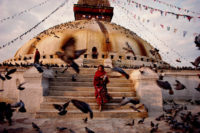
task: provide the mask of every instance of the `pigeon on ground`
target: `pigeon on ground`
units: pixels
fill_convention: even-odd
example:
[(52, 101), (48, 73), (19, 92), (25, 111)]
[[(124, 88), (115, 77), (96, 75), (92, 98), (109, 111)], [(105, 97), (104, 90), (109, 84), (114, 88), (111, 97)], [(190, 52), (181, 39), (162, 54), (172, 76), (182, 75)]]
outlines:
[(39, 126), (33, 122), (32, 123), (33, 130), (34, 128), (37, 132), (38, 130), (38, 133), (42, 133), (42, 132)]
[(93, 117), (93, 112), (88, 104), (82, 101), (77, 100), (73, 99), (71, 101), (73, 104), (75, 106), (84, 113), (88, 113), (89, 111), (90, 115), (91, 120)]
[(63, 127), (56, 127), (57, 130), (61, 132), (68, 129), (69, 128)]
[(122, 69), (118, 67), (114, 67), (113, 69), (112, 67), (112, 70), (120, 73), (124, 76), (127, 78), (125, 79), (129, 79), (129, 74), (128, 74)]
[(131, 123), (124, 124), (127, 126), (134, 126), (134, 118)]
[(185, 85), (183, 85), (180, 81), (176, 80), (175, 79), (176, 83), (175, 86), (177, 86), (173, 89), (178, 90), (182, 90), (186, 88)]
[(165, 115), (163, 114), (154, 119), (157, 121), (160, 121), (164, 119)]
[(12, 105), (11, 106), (15, 108), (19, 108), (19, 110), (18, 111), (23, 113), (27, 111), (26, 110), (24, 102), (21, 100), (20, 101)]
[(138, 121), (138, 124), (143, 124), (145, 119), (146, 118), (142, 118), (142, 119)]
[(53, 104), (54, 108), (58, 110), (60, 112), (57, 114), (61, 115), (65, 115), (67, 112), (66, 108), (67, 108), (70, 102), (69, 100), (68, 102), (67, 102), (64, 104), (63, 105)]
[(158, 125), (160, 124), (156, 124), (156, 126), (151, 120), (151, 128), (150, 133), (153, 133), (157, 131), (158, 129)]

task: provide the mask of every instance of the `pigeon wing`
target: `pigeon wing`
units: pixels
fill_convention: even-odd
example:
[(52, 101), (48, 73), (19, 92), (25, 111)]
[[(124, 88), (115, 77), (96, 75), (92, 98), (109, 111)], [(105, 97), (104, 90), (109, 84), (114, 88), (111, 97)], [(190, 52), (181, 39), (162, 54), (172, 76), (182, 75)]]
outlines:
[(12, 69), (8, 71), (6, 75), (8, 75), (12, 74), (16, 72), (16, 68), (14, 69)]
[(194, 62), (195, 65), (198, 66), (200, 62), (200, 56), (196, 58)]
[(73, 59), (77, 59), (78, 58), (87, 51), (87, 49), (83, 49), (81, 50), (76, 50), (75, 53), (75, 58)]
[(89, 109), (88, 111), (88, 104), (85, 103), (81, 101), (73, 99), (72, 101), (71, 99), (71, 101), (75, 107), (76, 107), (84, 113), (88, 113)]
[(62, 106), (57, 104), (53, 104), (54, 108), (60, 111), (62, 110)]
[(128, 79), (129, 79), (129, 75), (122, 69), (118, 67), (111, 68), (113, 69), (111, 70), (116, 71), (120, 73), (126, 77)]
[(32, 123), (32, 127), (38, 131), (41, 129), (33, 122)]
[(66, 109), (69, 105), (70, 101), (69, 101), (63, 105), (63, 109)]
[(70, 64), (72, 68), (73, 66), (73, 68), (78, 74), (80, 72), (78, 64), (76, 64), (73, 60)]
[(5, 77), (3, 77), (0, 73), (0, 79), (3, 81), (5, 81)]

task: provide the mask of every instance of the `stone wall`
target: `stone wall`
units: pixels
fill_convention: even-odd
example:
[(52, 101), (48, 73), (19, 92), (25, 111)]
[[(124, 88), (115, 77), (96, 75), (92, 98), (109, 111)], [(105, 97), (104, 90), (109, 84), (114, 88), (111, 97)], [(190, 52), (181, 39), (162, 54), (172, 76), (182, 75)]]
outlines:
[[(1, 88), (2, 91), (0, 93), (0, 101), (6, 101), (4, 102), (14, 103), (20, 101), (18, 100), (22, 100), (25, 103), (27, 111), (28, 112), (34, 113), (40, 110), (40, 105), (43, 101), (43, 96), (48, 95), (49, 82), (49, 78), (53, 78), (54, 76), (54, 71), (53, 73), (52, 69), (45, 69), (43, 73), (42, 74), (37, 71), (34, 67), (32, 67), (28, 69), (18, 69), (16, 70), (18, 71), (11, 75), (13, 79), (9, 80), (5, 80), (5, 81), (0, 80)], [(26, 82), (24, 85), (25, 89), (21, 91), (20, 92), (17, 88), (20, 83), (23, 83), (21, 82)], [(3, 74), (4, 72), (4, 70), (0, 70)]]
[[(186, 100), (191, 99), (196, 100), (200, 100), (200, 92), (196, 91), (196, 89), (200, 82), (200, 78), (196, 75), (199, 74), (200, 74), (200, 71), (188, 71), (185, 70), (181, 71), (169, 71), (165, 72), (165, 75), (163, 80), (166, 80), (171, 84), (174, 91), (174, 94), (169, 96), (168, 91), (164, 90), (162, 90), (163, 98), (167, 100), (169, 99), (182, 100)], [(173, 88), (175, 88), (174, 84), (176, 83), (175, 80), (178, 80), (186, 86), (186, 89), (182, 90), (176, 90)]]
[[(0, 89), (4, 91), (1, 91), (0, 94), (0, 100), (10, 101), (11, 102), (15, 102), (19, 100), (19, 89), (18, 91), (17, 87), (20, 83), (24, 82), (24, 78), (23, 75), (26, 70), (24, 69), (18, 69), (16, 70), (18, 71), (11, 75), (12, 79), (10, 80), (6, 80), (4, 81), (0, 80)], [(0, 72), (3, 73), (6, 71), (2, 69), (1, 68)]]
[[(200, 73), (200, 71), (196, 71), (180, 70), (181, 71), (175, 70), (177, 71), (170, 70), (164, 71), (164, 77), (163, 81), (168, 81), (171, 85), (173, 89), (174, 93), (173, 95), (169, 95), (168, 90), (164, 90), (159, 87), (156, 82), (157, 79), (158, 81), (158, 76), (155, 72), (148, 68), (143, 67), (145, 68), (142, 68), (137, 70), (133, 70), (130, 76), (131, 81), (132, 80), (135, 90), (136, 88), (137, 96), (140, 98), (141, 102), (147, 106), (150, 112), (155, 112), (153, 111), (161, 112), (162, 108), (162, 99), (167, 100), (171, 99), (178, 100), (186, 100), (190, 99), (195, 100), (200, 100), (200, 92), (196, 91), (195, 87), (196, 89), (200, 82), (200, 78), (196, 75)], [(187, 89), (181, 90), (175, 90), (174, 88), (175, 80), (178, 80), (185, 85)], [(144, 74), (140, 73), (140, 71), (144, 71)]]

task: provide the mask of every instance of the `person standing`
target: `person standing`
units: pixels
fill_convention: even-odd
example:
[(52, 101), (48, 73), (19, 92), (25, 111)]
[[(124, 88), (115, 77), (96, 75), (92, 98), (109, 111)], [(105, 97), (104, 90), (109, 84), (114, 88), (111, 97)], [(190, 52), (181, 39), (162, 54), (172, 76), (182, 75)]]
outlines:
[(40, 56), (40, 51), (39, 53), (38, 49), (36, 49), (34, 59), (34, 63), (35, 63), (39, 64)]
[(103, 65), (99, 65), (101, 66), (98, 66), (98, 69), (95, 73), (94, 79), (93, 83), (95, 88), (95, 93), (96, 101), (99, 106), (99, 111), (103, 110), (102, 109), (102, 104), (109, 102), (110, 98), (111, 99), (113, 98), (108, 94), (106, 85), (108, 85), (106, 84), (110, 82), (109, 81), (108, 76), (107, 76)]

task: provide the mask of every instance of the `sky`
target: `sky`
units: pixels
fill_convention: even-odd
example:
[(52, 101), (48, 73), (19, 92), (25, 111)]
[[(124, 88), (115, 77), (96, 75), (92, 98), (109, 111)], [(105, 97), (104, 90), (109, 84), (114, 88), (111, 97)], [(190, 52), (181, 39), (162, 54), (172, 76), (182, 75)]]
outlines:
[[(109, 1), (114, 8), (114, 14), (112, 22), (120, 25), (124, 27), (129, 29), (134, 32), (152, 45), (160, 50), (161, 57), (167, 62), (174, 66), (191, 66), (190, 61), (194, 61), (196, 57), (200, 56), (200, 51), (195, 46), (193, 33), (200, 33), (200, 19), (197, 18), (200, 14), (186, 13), (157, 2), (154, 2), (154, 0), (133, 0), (136, 2), (155, 8), (180, 14), (185, 14), (190, 15), (196, 17), (189, 22), (186, 18), (180, 17), (178, 20), (174, 15), (161, 16), (159, 12), (154, 11), (152, 15), (149, 10), (147, 11), (143, 9), (136, 8), (135, 4), (129, 3), (128, 0), (114, 0), (117, 2)], [(44, 5), (38, 6), (23, 14), (7, 20), (0, 23), (0, 46), (2, 46), (25, 32), (31, 28), (47, 16), (60, 5), (66, 0), (48, 0)], [(43, 31), (49, 28), (59, 24), (71, 21), (74, 21), (73, 4), (77, 3), (77, 0), (68, 0), (66, 4), (47, 19), (36, 28), (32, 30), (32, 31), (5, 48), (0, 49), (0, 62), (13, 57), (17, 50), (24, 44), (38, 34)], [(14, 15), (41, 3), (46, 0), (41, 1), (35, 0), (0, 0), (0, 20)], [(200, 0), (168, 0), (167, 3), (186, 9), (198, 12), (200, 13)], [(178, 28), (177, 34), (173, 32), (172, 28)], [(141, 20), (134, 19), (133, 15), (139, 16)], [(177, 64), (176, 59), (180, 58), (182, 62)], [(171, 30), (167, 32), (166, 26), (170, 26)], [(186, 37), (183, 37), (183, 31), (187, 31)], [(164, 25), (163, 30), (160, 25), (160, 24)], [(148, 18), (149, 23), (145, 22)], [(145, 20), (143, 23), (143, 19)]]

